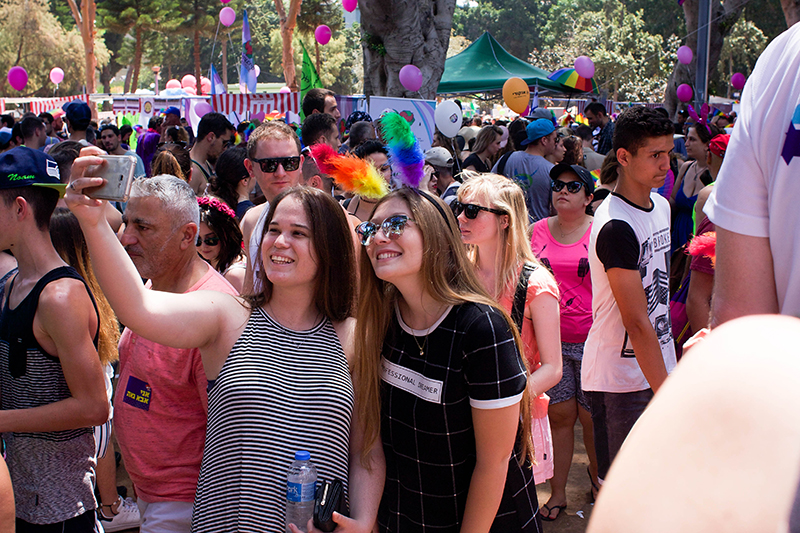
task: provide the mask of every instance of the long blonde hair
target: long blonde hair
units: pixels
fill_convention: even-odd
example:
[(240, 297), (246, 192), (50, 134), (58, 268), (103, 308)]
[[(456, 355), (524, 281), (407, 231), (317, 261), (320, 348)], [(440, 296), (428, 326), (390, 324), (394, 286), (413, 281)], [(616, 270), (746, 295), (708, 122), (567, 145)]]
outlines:
[[(528, 215), (524, 194), (520, 186), (510, 179), (496, 174), (465, 172), (465, 181), (458, 189), (458, 201), (462, 202), (466, 197), (479, 198), (489, 203), (488, 207), (503, 211), (508, 218), (508, 225), (503, 228), (503, 217), (497, 216), (498, 232), (502, 237), (495, 263), (495, 286), (491, 288), (495, 297), (499, 299), (511, 287), (516, 285), (521, 264), (525, 262), (539, 263), (532, 251), (528, 234)], [(474, 264), (478, 264), (479, 251), (477, 246), (467, 245), (468, 255)]]
[(66, 263), (75, 268), (87, 284), (95, 300), (99, 316), (98, 345), (97, 349), (100, 361), (103, 365), (119, 360), (118, 345), (120, 334), (119, 323), (94, 274), (87, 246), (77, 219), (67, 208), (57, 208), (50, 219), (50, 230), (51, 240), (57, 252)]
[[(523, 353), (520, 336), (510, 317), (486, 292), (467, 256), (461, 240), (457, 222), (449, 207), (440, 200), (429, 195), (423, 196), (414, 189), (402, 188), (379, 200), (372, 212), (388, 200), (399, 199), (406, 203), (423, 238), (423, 263), (420, 271), (424, 286), (436, 301), (450, 306), (471, 302), (492, 306), (503, 315), (512, 331), (519, 353)], [(356, 361), (354, 368), (358, 413), (365, 426), (365, 450), (369, 450), (378, 437), (380, 428), (380, 361), (384, 340), (400, 293), (393, 285), (380, 279), (376, 276), (364, 246), (361, 253), (360, 268), (360, 287), (355, 342)], [(526, 386), (521, 407), (521, 443), (523, 447), (522, 459), (532, 451), (529, 392)]]

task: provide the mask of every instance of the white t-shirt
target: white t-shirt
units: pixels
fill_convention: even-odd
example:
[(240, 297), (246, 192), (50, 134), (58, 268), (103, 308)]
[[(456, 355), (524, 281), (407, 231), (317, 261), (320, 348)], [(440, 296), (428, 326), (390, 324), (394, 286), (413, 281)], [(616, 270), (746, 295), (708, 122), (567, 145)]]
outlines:
[(652, 208), (646, 210), (613, 192), (600, 206), (595, 215), (590, 236), (589, 259), (593, 293), (592, 304), (593, 322), (585, 344), (581, 374), (583, 390), (620, 393), (646, 390), (650, 387), (636, 359), (618, 307), (610, 287), (606, 270), (612, 268), (639, 270), (647, 299), (649, 319), (658, 337), (667, 373), (671, 372), (676, 364), (669, 311), (670, 209), (669, 202), (657, 193), (651, 193)]
[(259, 254), (260, 256), (260, 246), (264, 231), (264, 227), (269, 210), (269, 202), (264, 202), (264, 208), (260, 214), (250, 236), (248, 245), (249, 257), (252, 266), (254, 289), (254, 293), (257, 294), (262, 290), (261, 283), (258, 277), (260, 269)]
[(797, 205), (800, 194), (800, 24), (795, 24), (774, 40), (761, 55), (743, 91), (739, 116), (735, 124), (718, 179), (704, 210), (714, 224), (727, 230), (743, 235), (769, 238), (779, 307), (781, 314), (800, 315), (800, 210)]

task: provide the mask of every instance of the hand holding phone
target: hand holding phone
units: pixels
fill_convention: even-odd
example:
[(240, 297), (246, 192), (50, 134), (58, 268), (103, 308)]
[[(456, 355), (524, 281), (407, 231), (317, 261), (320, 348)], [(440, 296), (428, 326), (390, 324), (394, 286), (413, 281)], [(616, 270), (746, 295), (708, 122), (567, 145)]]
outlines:
[(97, 157), (104, 160), (102, 164), (87, 168), (86, 176), (104, 178), (105, 184), (99, 187), (88, 188), (83, 191), (89, 198), (123, 202), (127, 201), (129, 196), (134, 177), (136, 162), (136, 157), (127, 155), (101, 155)]

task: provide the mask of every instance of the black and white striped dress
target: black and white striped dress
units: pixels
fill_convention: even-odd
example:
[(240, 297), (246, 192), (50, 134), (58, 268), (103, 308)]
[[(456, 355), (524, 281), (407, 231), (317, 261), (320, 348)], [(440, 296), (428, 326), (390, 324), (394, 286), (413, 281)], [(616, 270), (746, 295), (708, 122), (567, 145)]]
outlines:
[(295, 331), (284, 328), (260, 308), (253, 310), (244, 331), (235, 344), (209, 394), (207, 435), (192, 519), (192, 531), (197, 532), (284, 532), (286, 485), (286, 476), (296, 451), (307, 450), (318, 471), (318, 480), (340, 478), (347, 487), (349, 431), (354, 403), (353, 388), (345, 355), (331, 322), (327, 318), (309, 331)]

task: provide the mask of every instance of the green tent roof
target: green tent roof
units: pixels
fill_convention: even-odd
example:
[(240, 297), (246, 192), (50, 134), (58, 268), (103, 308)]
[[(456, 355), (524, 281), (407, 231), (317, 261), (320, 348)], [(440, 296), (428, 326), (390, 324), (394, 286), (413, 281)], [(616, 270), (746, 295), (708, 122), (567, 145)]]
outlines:
[(574, 94), (575, 90), (557, 82), (548, 79), (549, 73), (515, 57), (506, 51), (487, 31), (482, 36), (462, 52), (446, 60), (444, 72), (437, 90), (439, 94), (492, 92), (502, 90), (503, 85), (510, 77), (519, 77), (528, 83), (531, 87), (538, 84), (539, 88)]

